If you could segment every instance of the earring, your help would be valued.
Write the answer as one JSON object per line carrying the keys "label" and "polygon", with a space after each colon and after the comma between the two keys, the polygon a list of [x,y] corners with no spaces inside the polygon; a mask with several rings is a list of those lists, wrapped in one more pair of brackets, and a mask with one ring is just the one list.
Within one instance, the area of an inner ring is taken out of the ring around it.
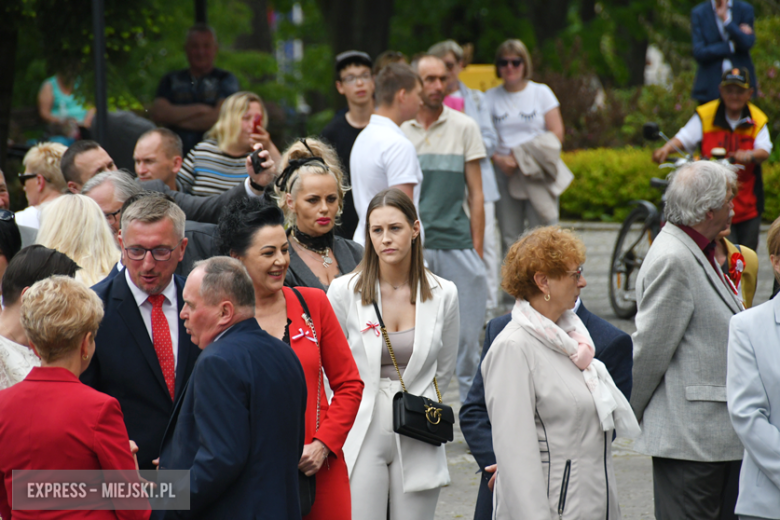
{"label": "earring", "polygon": [[550,295],[549,293],[545,295],[544,298],[545,301],[548,302],[550,301]]}
{"label": "earring", "polygon": [[89,358],[89,356],[87,355],[85,355],[83,356],[82,357],[83,360],[88,360]]}

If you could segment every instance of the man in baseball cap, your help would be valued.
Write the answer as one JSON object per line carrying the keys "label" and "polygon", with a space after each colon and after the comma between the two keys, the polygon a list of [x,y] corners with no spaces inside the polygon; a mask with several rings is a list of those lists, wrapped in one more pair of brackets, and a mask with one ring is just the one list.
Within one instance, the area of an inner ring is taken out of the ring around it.
{"label": "man in baseball cap", "polygon": [[729,239],[732,243],[742,245],[754,250],[757,248],[761,217],[764,207],[764,195],[761,174],[761,163],[769,157],[773,145],[769,134],[767,115],[750,102],[754,90],[750,85],[750,76],[747,68],[735,67],[724,71],[719,88],[720,98],[699,106],[691,119],[669,142],[654,152],[653,159],[657,162],[663,162],[676,148],[684,148],[691,153],[700,145],[702,158],[710,159],[713,148],[722,148],[726,150],[726,155],[743,167],[738,171],[739,190],[734,200],[734,214]]}
{"label": "man in baseball cap", "polygon": [[[322,132],[322,137],[334,147],[343,166],[346,182],[351,185],[350,170],[350,156],[354,142],[361,131],[367,126],[374,111],[374,79],[372,73],[372,59],[365,52],[350,50],[336,55],[335,64],[336,88],[346,99],[349,110],[338,113]],[[351,239],[358,224],[358,216],[355,209],[352,191],[348,190],[345,194],[340,226],[336,230],[337,235]]]}

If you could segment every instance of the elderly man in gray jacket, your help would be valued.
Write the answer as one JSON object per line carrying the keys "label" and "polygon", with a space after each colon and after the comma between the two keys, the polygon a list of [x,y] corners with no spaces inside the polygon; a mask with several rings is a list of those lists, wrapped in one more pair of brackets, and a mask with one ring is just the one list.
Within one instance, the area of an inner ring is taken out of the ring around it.
{"label": "elderly man in gray jacket", "polygon": [[689,518],[700,520],[736,518],[734,513],[743,448],[731,425],[726,402],[727,347],[730,317],[744,309],[736,291],[714,259],[714,240],[719,232],[727,228],[733,213],[732,197],[736,190],[736,173],[718,163],[701,161],[680,168],[674,175],[667,190],[666,225],[653,243],[639,273],[637,284],[637,330],[633,337],[634,353],[632,405],[643,431],[636,443],[636,450],[653,457],[655,515],[658,520]]}

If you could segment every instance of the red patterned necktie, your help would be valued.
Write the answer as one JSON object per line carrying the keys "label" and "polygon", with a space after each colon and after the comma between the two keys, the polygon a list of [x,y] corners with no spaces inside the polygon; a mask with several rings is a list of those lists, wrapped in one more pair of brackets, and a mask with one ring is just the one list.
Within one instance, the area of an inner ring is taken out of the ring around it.
{"label": "red patterned necktie", "polygon": [[173,349],[169,325],[162,308],[165,297],[161,294],[148,296],[148,300],[152,305],[152,311],[151,316],[153,344],[163,373],[164,379],[169,391],[172,401],[175,393],[175,365],[173,353]]}

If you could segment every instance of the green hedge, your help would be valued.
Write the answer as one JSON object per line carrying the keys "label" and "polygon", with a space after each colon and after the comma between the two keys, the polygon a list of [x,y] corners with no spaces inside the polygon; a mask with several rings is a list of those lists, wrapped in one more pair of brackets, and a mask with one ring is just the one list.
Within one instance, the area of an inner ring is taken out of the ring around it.
{"label": "green hedge", "polygon": [[[651,187],[649,183],[652,177],[664,178],[668,174],[668,170],[662,170],[651,160],[652,148],[637,148],[627,147],[618,149],[603,148],[565,152],[562,157],[575,176],[575,180],[561,197],[561,212],[563,218],[570,219],[613,221],[622,221],[631,210],[630,201],[640,199],[648,200],[656,204],[660,202],[661,192]],[[763,165],[763,175],[766,199],[764,220],[771,221],[780,215],[780,162]]]}

